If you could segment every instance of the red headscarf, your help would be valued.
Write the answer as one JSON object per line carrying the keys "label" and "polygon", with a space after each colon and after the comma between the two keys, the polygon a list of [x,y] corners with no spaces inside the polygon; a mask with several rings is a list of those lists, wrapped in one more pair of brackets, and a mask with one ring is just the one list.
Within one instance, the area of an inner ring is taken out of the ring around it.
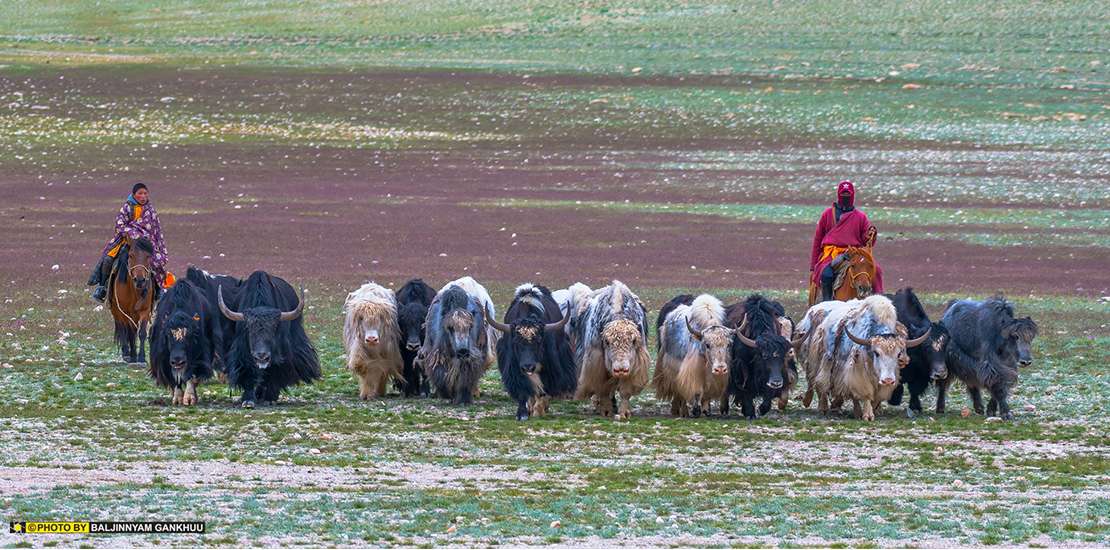
{"label": "red headscarf", "polygon": [[836,204],[840,206],[842,210],[849,210],[854,208],[854,203],[855,191],[853,183],[847,180],[844,180],[838,184],[837,193],[837,200]]}

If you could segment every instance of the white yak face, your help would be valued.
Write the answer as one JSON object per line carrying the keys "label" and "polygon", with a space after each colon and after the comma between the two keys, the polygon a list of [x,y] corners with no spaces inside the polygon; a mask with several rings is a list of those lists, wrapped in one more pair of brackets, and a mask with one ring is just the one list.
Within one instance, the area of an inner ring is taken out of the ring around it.
{"label": "white yak face", "polygon": [[704,331],[700,340],[703,346],[707,366],[713,375],[719,376],[728,374],[732,351],[732,330],[719,326],[709,327]]}
{"label": "white yak face", "polygon": [[377,319],[370,319],[364,318],[360,320],[360,332],[364,345],[372,348],[377,346],[381,340],[383,326],[381,320]]}
{"label": "white yak face", "polygon": [[905,355],[905,339],[897,335],[872,336],[868,352],[870,356],[872,367],[880,385],[887,386],[896,384],[899,379],[899,371],[905,364],[900,358]]}
{"label": "white yak face", "polygon": [[632,321],[620,319],[606,325],[602,332],[602,339],[604,347],[606,363],[611,375],[615,377],[623,377],[629,375],[637,358],[641,335],[638,327]]}

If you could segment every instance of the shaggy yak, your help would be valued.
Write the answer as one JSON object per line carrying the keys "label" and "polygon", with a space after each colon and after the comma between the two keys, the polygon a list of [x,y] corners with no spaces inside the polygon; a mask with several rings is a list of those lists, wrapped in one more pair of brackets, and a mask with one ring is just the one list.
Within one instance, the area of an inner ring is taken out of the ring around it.
{"label": "shaggy yak", "polygon": [[245,408],[254,408],[256,400],[275,402],[284,388],[303,382],[310,383],[322,376],[316,351],[304,331],[302,315],[305,297],[298,298],[292,286],[284,280],[262,271],[256,271],[250,275],[238,290],[237,299],[228,304],[225,300],[223,286],[216,285],[218,306],[225,317],[234,323],[234,330],[227,339],[231,341],[228,353],[224,356],[230,384],[242,390],[241,404]]}
{"label": "shaggy yak", "polygon": [[573,396],[577,382],[577,372],[572,351],[563,330],[569,319],[569,313],[562,315],[548,288],[528,283],[517,288],[512,302],[505,315],[505,322],[500,324],[490,312],[488,323],[502,334],[497,346],[497,359],[503,385],[508,395],[518,403],[517,420],[526,420],[531,415],[542,416],[546,411],[550,397]]}
{"label": "shaggy yak", "polygon": [[179,281],[166,292],[159,301],[152,324],[149,374],[159,386],[170,390],[172,405],[197,405],[197,385],[211,378],[219,361],[219,353],[223,346],[223,339],[219,316],[203,291],[187,279]]}
{"label": "shaggy yak", "polygon": [[446,284],[437,294],[429,308],[425,323],[426,338],[416,360],[433,384],[437,395],[446,399],[451,399],[453,404],[468,404],[478,397],[478,382],[494,360],[498,334],[487,321],[487,312],[491,319],[496,312],[486,289],[472,278],[468,276]]}
{"label": "shaggy yak", "polygon": [[910,419],[922,411],[920,398],[927,390],[932,381],[941,380],[947,377],[946,358],[946,350],[950,337],[943,323],[931,322],[924,308],[911,288],[906,288],[897,291],[891,298],[897,311],[898,321],[907,328],[909,338],[915,338],[927,333],[928,337],[922,345],[907,349],[909,362],[901,372],[902,382],[895,389],[889,401],[892,406],[901,404],[905,386],[909,387],[910,399],[906,414]]}
{"label": "shaggy yak", "polygon": [[428,309],[436,294],[435,290],[417,277],[405,283],[396,294],[400,335],[402,340],[401,351],[403,362],[403,381],[396,385],[406,398],[421,395],[428,396],[430,392],[428,381],[422,369],[415,366],[415,359],[425,339],[424,324]]}
{"label": "shaggy yak", "polygon": [[949,376],[938,383],[937,413],[944,413],[946,390],[954,375],[965,383],[976,413],[984,414],[980,391],[986,389],[992,396],[985,410],[989,416],[997,412],[1002,419],[1013,419],[1007,399],[1018,378],[1018,366],[1025,367],[1032,363],[1031,344],[1038,331],[1037,326],[1030,317],[1015,319],[1012,304],[1000,296],[984,301],[960,300],[950,304],[941,321],[949,329],[951,337],[946,353],[946,360]]}
{"label": "shaggy yak", "polygon": [[761,397],[762,401],[758,409],[758,415],[763,416],[771,409],[772,401],[777,399],[780,411],[784,411],[791,391],[797,381],[797,368],[795,362],[795,354],[790,341],[793,325],[781,304],[758,295],[751,295],[743,302],[730,305],[726,311],[727,326],[738,327],[735,341],[732,345],[732,367],[728,392],[735,396],[745,417],[750,420],[755,418],[754,397]]}
{"label": "shaggy yak", "polygon": [[615,395],[619,392],[621,399],[617,419],[628,419],[631,415],[630,399],[645,388],[649,380],[650,360],[646,346],[647,334],[646,311],[638,297],[622,283],[614,280],[610,285],[592,293],[588,305],[575,320],[576,361],[581,369],[576,399],[594,398],[597,412],[610,417],[616,404]]}
{"label": "shaggy yak", "polygon": [[802,360],[806,370],[808,386],[803,404],[808,407],[815,392],[818,396],[820,413],[827,414],[830,408],[837,408],[846,399],[852,399],[855,417],[873,421],[882,401],[888,400],[898,382],[899,370],[904,367],[905,348],[919,345],[925,341],[927,334],[907,343],[905,327],[898,323],[895,308],[889,299],[882,295],[874,295],[862,300],[824,302],[811,307],[797,329],[803,337],[797,344],[803,347]]}
{"label": "shaggy yak", "polygon": [[400,334],[397,315],[397,304],[392,290],[370,282],[349,294],[345,302],[344,344],[348,368],[359,381],[359,397],[364,400],[385,395],[387,382],[391,379],[398,379],[402,377],[403,362],[400,349]]}
{"label": "shaggy yak", "polygon": [[708,294],[703,294],[695,298],[689,295],[681,295],[674,298],[660,310],[657,332],[659,344],[653,382],[657,399],[671,400],[671,413],[676,416],[699,416],[704,412],[709,415],[711,400],[718,400],[722,411],[727,410],[727,390],[735,329],[725,326],[725,310],[720,300]]}

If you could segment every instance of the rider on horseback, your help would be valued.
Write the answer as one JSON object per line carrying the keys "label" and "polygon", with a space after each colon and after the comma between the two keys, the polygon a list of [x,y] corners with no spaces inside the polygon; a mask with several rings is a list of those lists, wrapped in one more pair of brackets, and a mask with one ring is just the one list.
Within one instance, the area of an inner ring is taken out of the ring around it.
{"label": "rider on horseback", "polygon": [[[855,208],[854,204],[855,190],[852,182],[846,180],[839,183],[837,190],[837,201],[824,211],[818,223],[813,240],[810,264],[811,282],[821,288],[821,301],[833,300],[836,269],[842,260],[847,247],[861,247],[872,248],[878,232],[862,211]],[[873,292],[880,295],[883,291],[882,274],[880,267],[875,263],[875,277],[872,283]]]}
{"label": "rider on horseback", "polygon": [[145,236],[150,240],[154,248],[152,259],[155,282],[155,299],[159,295],[161,287],[167,283],[165,267],[168,257],[158,216],[149,199],[149,191],[144,183],[136,183],[133,187],[132,192],[118,214],[115,225],[116,233],[103,249],[101,259],[94,268],[88,282],[89,287],[95,285],[92,296],[95,300],[103,302],[107,294],[107,285],[113,261],[122,246],[129,240],[135,240]]}

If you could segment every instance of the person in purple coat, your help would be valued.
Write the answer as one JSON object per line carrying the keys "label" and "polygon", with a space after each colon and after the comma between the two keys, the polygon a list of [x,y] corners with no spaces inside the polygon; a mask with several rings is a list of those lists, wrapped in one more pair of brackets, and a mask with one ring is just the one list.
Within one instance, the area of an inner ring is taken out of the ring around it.
{"label": "person in purple coat", "polygon": [[107,293],[107,285],[113,261],[120,249],[127,241],[145,237],[152,243],[154,250],[152,258],[153,267],[152,271],[156,281],[156,296],[166,282],[166,274],[165,267],[168,261],[168,256],[162,231],[156,210],[150,200],[149,190],[144,183],[136,183],[117,216],[115,226],[115,235],[103,248],[101,258],[94,268],[88,282],[88,286],[95,286],[92,292],[93,299],[103,303]]}

